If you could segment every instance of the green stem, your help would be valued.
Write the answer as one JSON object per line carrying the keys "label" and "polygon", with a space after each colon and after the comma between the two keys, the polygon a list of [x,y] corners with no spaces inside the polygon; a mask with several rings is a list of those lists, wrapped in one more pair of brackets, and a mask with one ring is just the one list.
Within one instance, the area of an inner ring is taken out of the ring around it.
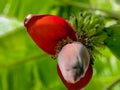
{"label": "green stem", "polygon": [[119,82],[120,84],[120,78],[119,78],[110,85],[108,87],[106,90],[112,90],[114,86],[115,87]]}
{"label": "green stem", "polygon": [[77,7],[81,9],[88,9],[96,11],[97,10],[105,13],[109,16],[115,19],[119,19],[120,21],[120,16],[117,12],[113,11],[109,11],[97,8],[94,8],[87,4],[82,3],[74,1],[60,0],[59,0],[60,2],[65,4],[68,5]]}

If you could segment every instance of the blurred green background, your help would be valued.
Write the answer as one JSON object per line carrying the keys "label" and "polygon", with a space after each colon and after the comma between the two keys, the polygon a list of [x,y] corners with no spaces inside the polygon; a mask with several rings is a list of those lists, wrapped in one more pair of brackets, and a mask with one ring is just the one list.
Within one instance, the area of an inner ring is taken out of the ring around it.
{"label": "blurred green background", "polygon": [[[89,10],[96,11],[101,14],[104,15],[105,12],[108,16],[115,18],[120,19],[120,0],[0,0],[0,90],[67,90],[62,82],[59,77],[57,73],[56,67],[57,61],[52,59],[49,55],[45,54],[42,50],[38,48],[34,42],[31,39],[23,25],[24,20],[27,15],[30,14],[49,14],[58,15],[67,19],[69,19],[69,17],[72,13],[77,14],[78,14],[80,10]],[[109,49],[110,48],[104,48],[106,49],[102,49],[99,51],[103,54],[102,55],[96,56],[93,68],[94,68],[94,73],[92,78],[90,82],[84,90],[120,90],[120,63],[119,58],[116,58]],[[113,20],[107,17],[106,16],[106,20],[110,20],[112,21]],[[112,23],[107,23],[108,26]]]}

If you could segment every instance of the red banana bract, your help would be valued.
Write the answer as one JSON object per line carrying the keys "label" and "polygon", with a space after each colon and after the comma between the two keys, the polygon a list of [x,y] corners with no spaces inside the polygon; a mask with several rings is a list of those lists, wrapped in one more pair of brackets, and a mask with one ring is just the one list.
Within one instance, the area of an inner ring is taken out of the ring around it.
{"label": "red banana bract", "polygon": [[[50,15],[35,15],[31,14],[29,15],[28,15],[24,22],[25,27],[26,27],[29,34],[38,46],[43,50],[50,55],[54,56],[56,53],[56,48],[59,42],[60,41],[67,38],[68,36],[71,40],[76,41],[77,41],[76,33],[69,23],[64,19],[58,16]],[[74,84],[66,82],[60,71],[59,66],[57,66],[58,73],[61,79],[65,85],[69,90],[76,90],[80,89],[79,90],[86,86],[90,80],[92,76],[93,70],[92,72],[92,67],[91,62],[90,64],[87,71],[86,72],[85,76],[79,80],[79,81]]]}

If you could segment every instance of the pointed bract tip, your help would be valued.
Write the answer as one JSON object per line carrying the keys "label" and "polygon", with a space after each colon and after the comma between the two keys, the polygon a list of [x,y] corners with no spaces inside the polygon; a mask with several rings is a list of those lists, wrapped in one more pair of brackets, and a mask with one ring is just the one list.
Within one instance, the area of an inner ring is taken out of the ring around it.
{"label": "pointed bract tip", "polygon": [[74,78],[70,80],[72,81],[68,81],[73,84],[77,81],[74,79]]}
{"label": "pointed bract tip", "polygon": [[34,15],[33,14],[29,14],[29,16],[28,14],[24,21],[24,26],[27,27],[29,22]]}

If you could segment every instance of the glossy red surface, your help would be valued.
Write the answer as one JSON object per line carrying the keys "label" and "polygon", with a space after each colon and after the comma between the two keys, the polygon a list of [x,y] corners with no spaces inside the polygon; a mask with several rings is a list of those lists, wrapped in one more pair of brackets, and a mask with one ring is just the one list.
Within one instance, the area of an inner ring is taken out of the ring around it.
{"label": "glossy red surface", "polygon": [[68,22],[64,21],[66,20],[58,16],[50,15],[29,15],[25,20],[24,24],[27,29],[28,32],[37,45],[46,52],[51,55],[55,55],[56,53],[55,48],[57,45],[57,43],[63,39],[66,39],[64,38],[68,37],[74,41],[76,41],[76,34],[75,32]]}
{"label": "glossy red surface", "polygon": [[86,86],[89,82],[92,77],[93,71],[92,66],[90,63],[89,66],[84,77],[82,78],[77,82],[73,84],[74,83],[70,83],[66,82],[64,78],[61,73],[59,66],[57,64],[57,70],[60,77],[64,84],[68,89],[69,90],[80,90]]}

